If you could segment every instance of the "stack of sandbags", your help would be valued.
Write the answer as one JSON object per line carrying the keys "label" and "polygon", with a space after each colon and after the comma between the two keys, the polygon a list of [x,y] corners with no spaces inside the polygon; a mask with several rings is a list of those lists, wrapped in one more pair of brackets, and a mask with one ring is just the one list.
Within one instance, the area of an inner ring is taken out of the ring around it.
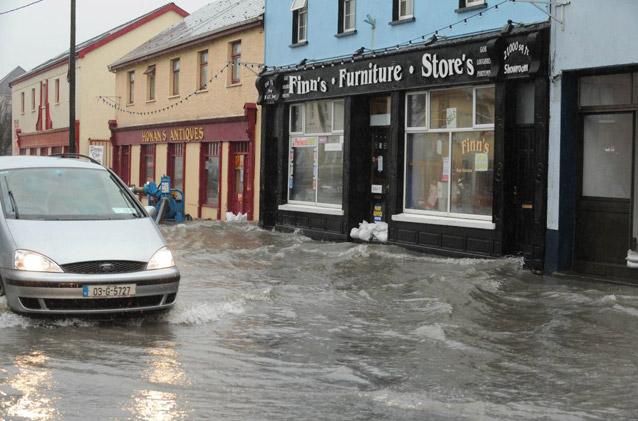
{"label": "stack of sandbags", "polygon": [[627,258],[626,257],[628,267],[638,269],[638,253],[637,251],[629,250]]}
{"label": "stack of sandbags", "polygon": [[247,222],[247,213],[241,213],[235,214],[231,212],[227,212],[226,215],[226,221],[230,223],[241,222]]}
{"label": "stack of sandbags", "polygon": [[384,222],[374,223],[369,223],[365,221],[361,222],[358,228],[353,228],[350,233],[350,238],[357,239],[368,242],[372,239],[381,242],[386,242],[388,238],[388,224]]}

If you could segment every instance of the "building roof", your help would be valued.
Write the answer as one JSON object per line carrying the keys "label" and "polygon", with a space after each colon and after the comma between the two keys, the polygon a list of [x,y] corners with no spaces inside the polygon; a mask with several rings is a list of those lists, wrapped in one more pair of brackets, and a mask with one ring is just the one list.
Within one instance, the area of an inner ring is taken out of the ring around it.
{"label": "building roof", "polygon": [[20,66],[18,66],[7,74],[4,78],[0,79],[0,96],[11,96],[10,82],[16,78],[22,75],[27,72]]}
{"label": "building roof", "polygon": [[[76,45],[76,54],[78,58],[82,58],[92,51],[143,25],[164,14],[172,11],[184,17],[189,15],[186,11],[171,2],[149,12],[114,28],[90,39]],[[15,79],[11,80],[10,85],[26,80],[57,66],[68,62],[69,49],[64,52],[54,57],[37,66],[25,74],[19,76]]]}
{"label": "building roof", "polygon": [[264,0],[216,0],[194,12],[182,21],[163,31],[109,66],[113,70],[132,62],[156,56],[170,50],[224,34],[235,29],[243,27],[252,23],[263,21],[264,7]]}

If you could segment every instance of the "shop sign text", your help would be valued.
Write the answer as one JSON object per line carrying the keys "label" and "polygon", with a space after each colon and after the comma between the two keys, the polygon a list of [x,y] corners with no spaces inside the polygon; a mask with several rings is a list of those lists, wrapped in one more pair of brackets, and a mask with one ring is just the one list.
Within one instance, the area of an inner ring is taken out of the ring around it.
{"label": "shop sign text", "polygon": [[188,127],[186,128],[158,129],[152,130],[146,130],[142,131],[142,143],[180,142],[184,142],[199,141],[204,139],[204,127]]}

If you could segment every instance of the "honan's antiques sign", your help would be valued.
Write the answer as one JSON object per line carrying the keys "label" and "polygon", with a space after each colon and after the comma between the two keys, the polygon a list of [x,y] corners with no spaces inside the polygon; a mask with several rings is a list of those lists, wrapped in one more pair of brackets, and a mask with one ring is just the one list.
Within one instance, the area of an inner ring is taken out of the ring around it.
{"label": "honan's antiques sign", "polygon": [[447,84],[477,83],[486,82],[502,77],[521,77],[538,72],[542,61],[537,53],[538,31],[530,34],[505,39],[500,37],[472,43],[449,46],[415,48],[404,52],[385,53],[362,59],[352,59],[326,64],[312,64],[299,71],[282,74],[265,75],[258,82],[261,103],[273,104],[281,100],[300,100],[409,89]]}

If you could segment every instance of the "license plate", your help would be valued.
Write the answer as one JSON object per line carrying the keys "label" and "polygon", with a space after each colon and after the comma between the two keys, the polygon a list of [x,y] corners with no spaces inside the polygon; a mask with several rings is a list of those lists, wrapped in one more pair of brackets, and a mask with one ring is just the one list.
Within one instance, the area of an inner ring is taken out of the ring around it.
{"label": "license plate", "polygon": [[130,297],[135,295],[136,291],[136,284],[119,284],[115,285],[87,285],[83,286],[83,297],[90,298],[109,298]]}

